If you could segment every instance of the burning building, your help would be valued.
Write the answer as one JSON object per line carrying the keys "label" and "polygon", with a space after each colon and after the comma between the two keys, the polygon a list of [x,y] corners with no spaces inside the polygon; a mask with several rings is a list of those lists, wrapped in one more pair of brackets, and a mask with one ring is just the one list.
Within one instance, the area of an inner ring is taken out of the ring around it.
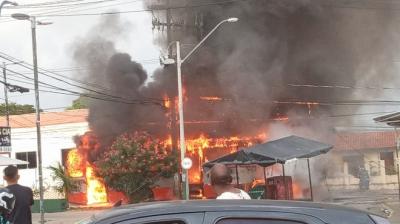
{"label": "burning building", "polygon": [[96,136],[91,132],[86,132],[84,135],[75,137],[77,148],[69,149],[63,151],[63,163],[66,168],[67,174],[71,177],[76,188],[68,193],[68,199],[70,203],[86,205],[102,204],[115,203],[120,200],[127,201],[127,198],[120,192],[114,191],[106,186],[103,179],[95,174],[95,165],[91,159],[91,155],[99,149],[99,142]]}
{"label": "burning building", "polygon": [[[183,67],[185,128],[189,155],[196,161],[190,176],[191,184],[203,181],[199,166],[205,161],[278,135],[274,125],[279,123],[317,139],[327,139],[331,138],[333,124],[327,117],[337,112],[357,110],[334,107],[338,103],[352,98],[353,90],[337,91],[327,88],[311,88],[315,86],[356,85],[361,81],[368,80],[375,68],[390,73],[382,64],[385,60],[377,60],[372,56],[368,57],[364,55],[389,55],[392,50],[384,47],[391,38],[389,34],[392,16],[381,12],[373,14],[358,11],[357,18],[337,5],[327,5],[324,1],[314,0],[236,1],[181,0],[177,1],[146,1],[145,7],[153,12],[153,27],[157,32],[156,43],[165,49],[171,41],[178,40],[187,45],[195,44],[218,22],[229,17],[239,17],[239,23],[222,27],[207,42]],[[98,25],[76,44],[74,55],[76,63],[89,69],[83,77],[102,93],[96,93],[101,99],[89,99],[89,113],[88,120],[90,128],[97,138],[99,145],[84,153],[89,164],[108,148],[116,137],[126,132],[145,131],[170,143],[178,151],[176,96],[176,76],[174,67],[160,68],[150,77],[139,63],[132,60],[130,55],[119,51],[114,43],[125,30],[123,19],[118,16],[102,17]],[[80,177],[90,174],[90,164],[86,166]],[[362,24],[366,21],[377,30],[372,32]],[[99,35],[100,31],[106,35]]]}

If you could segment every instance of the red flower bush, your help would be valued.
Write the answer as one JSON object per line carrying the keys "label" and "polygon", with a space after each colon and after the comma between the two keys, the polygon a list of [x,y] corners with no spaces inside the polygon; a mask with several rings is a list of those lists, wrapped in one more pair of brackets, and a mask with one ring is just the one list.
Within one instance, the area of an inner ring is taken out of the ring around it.
{"label": "red flower bush", "polygon": [[151,198],[151,186],[162,177],[169,178],[173,176],[178,170],[178,156],[176,152],[171,150],[162,142],[156,139],[151,138],[148,134],[140,132],[132,134],[124,134],[118,137],[107,152],[106,151],[96,163],[96,171],[99,176],[104,178],[104,180],[108,186],[118,191],[124,192],[128,196],[132,202],[138,202]]}

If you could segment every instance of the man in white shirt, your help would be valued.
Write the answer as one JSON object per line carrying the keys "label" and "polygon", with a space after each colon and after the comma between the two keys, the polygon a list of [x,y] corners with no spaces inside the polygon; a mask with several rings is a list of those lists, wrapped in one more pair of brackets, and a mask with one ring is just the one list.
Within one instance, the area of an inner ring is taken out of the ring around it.
{"label": "man in white shirt", "polygon": [[245,192],[232,186],[232,178],[230,170],[228,167],[222,164],[217,164],[212,167],[210,173],[211,185],[213,186],[214,190],[217,194],[218,195],[217,199],[251,199],[249,195]]}

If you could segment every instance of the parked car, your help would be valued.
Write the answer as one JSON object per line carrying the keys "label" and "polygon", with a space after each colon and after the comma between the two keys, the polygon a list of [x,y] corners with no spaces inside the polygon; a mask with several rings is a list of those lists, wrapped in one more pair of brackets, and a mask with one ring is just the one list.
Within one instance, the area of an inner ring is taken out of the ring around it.
{"label": "parked car", "polygon": [[252,224],[346,224],[389,224],[389,221],[384,218],[362,211],[340,206],[305,202],[283,201],[257,200],[206,200],[202,201],[182,201],[151,203],[123,206],[106,211],[79,223],[84,224],[131,224],[135,223],[146,224]]}

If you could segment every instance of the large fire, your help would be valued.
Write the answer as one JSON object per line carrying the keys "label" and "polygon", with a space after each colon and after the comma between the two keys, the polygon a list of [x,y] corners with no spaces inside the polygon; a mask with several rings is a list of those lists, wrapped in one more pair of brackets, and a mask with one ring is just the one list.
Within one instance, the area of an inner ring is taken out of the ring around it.
{"label": "large fire", "polygon": [[74,149],[69,151],[67,156],[66,163],[67,168],[69,176],[75,178],[84,176],[83,175],[83,168],[82,170],[84,160],[83,158],[80,154],[77,149]]}
{"label": "large fire", "polygon": [[106,187],[102,179],[95,176],[94,169],[93,165],[87,160],[88,155],[84,153],[86,153],[92,148],[96,145],[96,139],[92,138],[93,137],[90,133],[84,135],[80,137],[80,144],[78,145],[78,149],[69,150],[66,156],[65,164],[67,169],[68,175],[73,178],[83,178],[86,186],[86,204],[90,205],[94,204],[105,203],[107,202],[107,192]]}
{"label": "large fire", "polygon": [[107,193],[105,185],[101,178],[95,176],[94,173],[93,168],[90,164],[86,167],[86,171],[87,191],[87,204],[106,203],[107,201]]}
{"label": "large fire", "polygon": [[[193,162],[193,166],[189,171],[189,182],[192,184],[202,184],[203,181],[202,166],[205,162],[213,160],[223,155],[235,152],[241,148],[245,148],[266,141],[268,137],[266,131],[262,131],[260,135],[245,136],[211,137],[206,134],[199,134],[195,136],[186,136],[186,156],[191,158]],[[87,204],[106,203],[108,196],[107,187],[101,177],[96,177],[94,170],[94,164],[88,160],[91,154],[100,148],[98,139],[90,131],[84,135],[79,137],[80,141],[77,145],[77,148],[69,151],[65,162],[69,175],[74,178],[84,179],[86,186],[86,191],[85,195]],[[175,120],[175,125],[179,124],[177,117],[177,113],[173,113],[173,110],[177,111],[178,107],[176,98],[170,98],[165,94],[164,101],[165,114],[170,122],[166,125],[168,129],[172,126],[171,120]],[[198,121],[186,121],[185,124],[218,124],[224,121],[203,120]],[[206,96],[200,100],[215,102],[226,100],[220,97]],[[173,137],[170,135],[164,138],[164,146],[173,147]],[[277,121],[287,121],[288,117],[279,117]],[[179,147],[179,141],[175,144]]]}
{"label": "large fire", "polygon": [[[193,165],[189,172],[189,183],[202,183],[202,165],[206,162],[217,158],[222,155],[235,152],[241,148],[252,146],[253,144],[258,143],[263,141],[267,138],[266,134],[261,134],[257,136],[253,137],[249,137],[235,136],[224,138],[212,138],[208,137],[204,134],[200,134],[200,136],[192,138],[186,140],[186,154],[193,160]],[[166,140],[170,143],[171,141],[170,139]]]}

